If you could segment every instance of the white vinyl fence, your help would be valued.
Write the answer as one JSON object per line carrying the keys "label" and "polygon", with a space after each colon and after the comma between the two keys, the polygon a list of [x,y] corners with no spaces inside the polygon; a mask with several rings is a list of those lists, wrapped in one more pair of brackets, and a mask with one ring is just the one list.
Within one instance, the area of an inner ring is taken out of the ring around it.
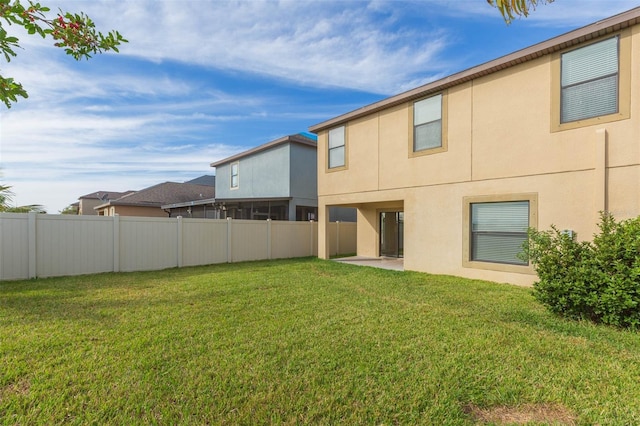
{"label": "white vinyl fence", "polygon": [[[1,213],[0,218],[0,280],[10,280],[98,273],[155,270],[178,267],[268,259],[316,256],[318,227],[316,222],[228,220],[175,218],[116,217]],[[354,253],[356,245],[356,223],[329,223],[331,235],[331,255]]]}

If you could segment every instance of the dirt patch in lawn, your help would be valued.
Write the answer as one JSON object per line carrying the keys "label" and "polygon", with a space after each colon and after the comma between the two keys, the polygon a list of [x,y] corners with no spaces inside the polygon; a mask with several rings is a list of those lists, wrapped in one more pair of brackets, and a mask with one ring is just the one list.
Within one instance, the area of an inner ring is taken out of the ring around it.
{"label": "dirt patch in lawn", "polygon": [[28,394],[31,385],[29,380],[25,379],[21,379],[9,384],[3,387],[0,387],[0,402],[6,397],[12,395],[24,395]]}
{"label": "dirt patch in lawn", "polygon": [[481,424],[491,423],[501,425],[517,425],[531,423],[542,423],[554,425],[561,425],[572,426],[576,425],[576,416],[569,410],[563,406],[552,404],[528,404],[516,406],[498,406],[486,408],[481,408],[471,404],[464,408],[465,412],[473,417],[473,419]]}

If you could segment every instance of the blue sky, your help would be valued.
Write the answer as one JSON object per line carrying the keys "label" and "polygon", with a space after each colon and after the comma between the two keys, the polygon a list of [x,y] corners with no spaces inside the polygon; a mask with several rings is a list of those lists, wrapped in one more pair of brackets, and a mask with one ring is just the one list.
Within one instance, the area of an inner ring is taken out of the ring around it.
{"label": "blue sky", "polygon": [[31,96],[0,112],[0,181],[13,187],[16,205],[43,204],[49,213],[56,213],[90,192],[136,190],[167,181],[183,182],[214,171],[210,163],[285,135],[306,131],[309,126],[428,82],[496,58],[640,5],[640,0],[560,0],[539,7],[530,17],[505,25],[498,11],[482,0],[265,1],[149,0],[42,0],[54,10],[85,11],[102,31],[118,29],[129,41],[118,54],[98,55],[88,61],[77,62],[44,41],[10,28],[19,37],[23,48],[15,59],[0,66],[1,75],[19,80]]}

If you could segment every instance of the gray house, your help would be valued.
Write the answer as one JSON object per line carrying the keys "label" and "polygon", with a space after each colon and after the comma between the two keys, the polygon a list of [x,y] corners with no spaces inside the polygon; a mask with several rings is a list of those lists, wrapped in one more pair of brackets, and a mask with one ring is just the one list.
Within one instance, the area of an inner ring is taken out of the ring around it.
{"label": "gray house", "polygon": [[[316,140],[301,134],[296,134],[281,138],[211,164],[216,170],[215,192],[216,196],[216,204],[221,210],[221,216],[235,219],[272,220],[295,220],[300,221],[317,220],[317,145]],[[331,212],[334,220],[355,221],[355,211],[348,209],[343,212]]]}

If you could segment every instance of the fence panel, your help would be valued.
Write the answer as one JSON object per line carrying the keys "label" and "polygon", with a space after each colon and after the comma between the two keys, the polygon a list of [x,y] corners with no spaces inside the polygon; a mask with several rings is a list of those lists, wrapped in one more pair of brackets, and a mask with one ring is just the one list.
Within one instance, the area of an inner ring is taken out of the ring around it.
{"label": "fence panel", "polygon": [[28,217],[24,214],[16,214],[4,213],[0,215],[0,280],[23,279],[29,277],[29,244]]}
{"label": "fence panel", "polygon": [[[277,258],[299,257],[317,255],[318,223],[302,222],[129,217],[122,216],[108,217],[29,214],[0,213],[0,280],[10,280],[107,272],[154,270],[176,267]],[[330,223],[329,227],[332,254],[355,252],[355,223]]]}
{"label": "fence panel", "polygon": [[202,219],[183,219],[183,266],[190,266],[223,263],[227,262],[227,258],[228,220]]}
{"label": "fence panel", "polygon": [[76,217],[65,215],[37,215],[36,236],[37,246],[36,253],[37,261],[36,272],[38,277],[48,277],[66,275],[75,275],[113,271],[113,229],[114,223],[112,218],[85,216]]}
{"label": "fence panel", "polygon": [[120,271],[135,271],[164,269],[178,266],[178,220],[169,218],[127,217],[121,216],[120,221],[120,231],[119,235],[120,243]]}
{"label": "fence panel", "polygon": [[236,262],[256,260],[269,259],[268,229],[269,222],[258,220],[230,220],[231,238],[231,251],[230,262]]}
{"label": "fence panel", "polygon": [[314,240],[313,236],[314,230],[313,224],[306,222],[280,221],[271,221],[271,259],[312,256],[317,250],[317,244],[314,245]]}

